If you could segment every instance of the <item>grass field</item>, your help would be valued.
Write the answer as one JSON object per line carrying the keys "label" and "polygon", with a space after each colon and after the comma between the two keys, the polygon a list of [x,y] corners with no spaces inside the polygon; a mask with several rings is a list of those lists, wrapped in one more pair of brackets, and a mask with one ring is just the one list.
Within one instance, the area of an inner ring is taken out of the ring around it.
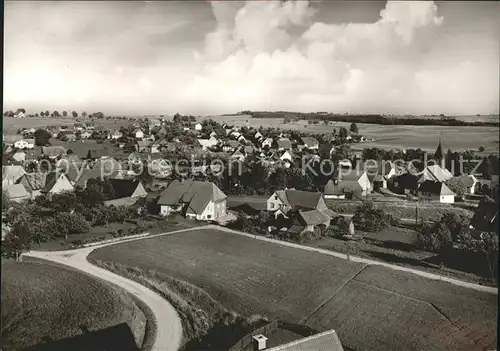
{"label": "grass field", "polygon": [[493,346],[496,340],[496,322],[497,296],[457,287],[437,281],[429,281],[410,274],[396,273],[389,269],[370,267],[320,254],[260,241],[213,229],[205,229],[131,242],[99,249],[91,253],[91,259],[113,262],[137,267],[144,271],[151,269],[192,283],[203,289],[227,308],[245,315],[262,314],[271,318],[281,318],[294,322],[306,320],[307,324],[318,330],[336,328],[343,343],[357,350],[470,350]]}
{"label": "grass field", "polygon": [[[80,123],[90,122],[91,118],[63,118],[41,117],[17,118],[11,118],[3,117],[3,134],[15,134],[18,129],[23,128],[37,128],[51,126],[71,126],[75,123],[79,122]],[[122,126],[126,126],[134,122],[130,120],[116,119],[105,120],[107,119],[94,119],[94,124],[97,126],[102,126],[106,128],[118,129]]]}
{"label": "grass field", "polygon": [[[136,345],[142,345],[146,324],[146,316],[128,294],[106,283],[65,267],[44,261],[33,261],[26,259],[22,263],[9,260],[2,260],[1,297],[2,350],[15,350],[39,344],[49,340],[58,340],[83,334],[87,330],[91,332],[126,323],[132,332]],[[127,339],[127,335],[114,335],[110,337]]]}
{"label": "grass field", "polygon": [[[374,142],[359,143],[351,145],[353,149],[361,149],[371,147],[376,147],[385,149],[406,148],[419,148],[433,152],[436,150],[440,134],[442,133],[442,141],[444,149],[460,150],[471,149],[477,150],[480,146],[484,146],[486,151],[498,153],[498,129],[491,127],[460,127],[438,126],[407,126],[401,125],[397,126],[387,125],[365,124],[359,123],[358,127],[359,131],[363,136],[376,138]],[[221,123],[227,123],[231,125],[259,127],[269,127],[315,133],[324,133],[335,128],[345,127],[349,128],[349,122],[331,122],[327,127],[323,123],[315,124],[308,124],[305,120],[284,124],[282,119],[276,118],[254,118],[244,115],[232,115],[230,116],[212,116],[211,118]]]}

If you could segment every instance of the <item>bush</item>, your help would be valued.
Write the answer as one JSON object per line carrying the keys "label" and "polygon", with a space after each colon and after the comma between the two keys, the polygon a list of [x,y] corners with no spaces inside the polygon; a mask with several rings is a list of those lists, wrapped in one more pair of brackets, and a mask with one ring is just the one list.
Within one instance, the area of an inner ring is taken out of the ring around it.
{"label": "bush", "polygon": [[427,224],[423,224],[418,233],[416,243],[417,247],[423,250],[439,253],[450,246],[452,242],[451,233],[446,224],[441,222],[437,222],[433,225]]}
{"label": "bush", "polygon": [[352,219],[356,227],[362,230],[372,232],[378,232],[384,229],[388,228],[391,222],[391,216],[385,213],[382,209],[375,209],[372,202],[366,202],[357,208],[355,213]]}

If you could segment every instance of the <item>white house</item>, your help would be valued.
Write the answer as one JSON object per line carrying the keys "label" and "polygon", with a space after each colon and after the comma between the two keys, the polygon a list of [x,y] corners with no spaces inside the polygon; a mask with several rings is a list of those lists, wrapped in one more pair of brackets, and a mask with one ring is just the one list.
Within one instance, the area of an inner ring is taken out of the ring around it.
{"label": "white house", "polygon": [[286,213],[290,210],[294,210],[298,209],[303,210],[312,210],[316,209],[322,211],[327,209],[327,207],[322,194],[318,192],[312,192],[300,191],[293,189],[277,190],[270,196],[266,202],[268,211],[275,211],[279,209]]}
{"label": "white house", "polygon": [[418,186],[417,192],[418,196],[425,200],[430,201],[438,201],[441,203],[454,203],[455,195],[445,184],[437,181],[426,180]]}
{"label": "white house", "polygon": [[24,152],[25,151],[19,150],[17,151],[11,155],[11,157],[14,161],[19,162],[24,162],[26,159],[26,153]]}
{"label": "white house", "polygon": [[205,150],[214,146],[217,145],[218,142],[216,138],[212,136],[208,139],[198,139],[198,143],[199,143],[203,150]]}
{"label": "white house", "polygon": [[144,138],[144,133],[141,128],[136,128],[133,132],[134,137],[138,139],[140,139]]}
{"label": "white house", "polygon": [[287,150],[286,150],[281,154],[280,159],[280,160],[285,161],[283,160],[293,161],[293,157],[291,153],[291,151]]}
{"label": "white house", "polygon": [[65,174],[61,172],[52,172],[48,173],[40,172],[35,172],[33,173],[26,173],[19,179],[18,184],[22,184],[26,190],[30,193],[32,199],[36,198],[39,194],[52,194],[59,193],[65,191],[73,191],[74,187],[73,186]]}
{"label": "white house", "polygon": [[196,131],[202,131],[203,128],[201,123],[197,123],[194,128]]}
{"label": "white house", "polygon": [[208,182],[194,181],[190,180],[182,182],[175,180],[162,192],[157,203],[160,207],[160,214],[166,216],[175,213],[179,213],[183,215],[187,218],[191,218],[199,220],[214,220],[226,215],[226,196],[213,182]]}
{"label": "white house", "polygon": [[116,130],[111,134],[110,134],[109,138],[112,139],[118,139],[122,137],[123,135],[123,133],[118,130]]}
{"label": "white house", "polygon": [[266,146],[270,148],[271,147],[273,143],[273,139],[271,138],[267,138],[261,142],[263,143],[261,144],[262,148],[266,147]]}
{"label": "white house", "polygon": [[34,139],[24,139],[14,142],[14,147],[21,149],[32,149],[35,145],[35,143]]}

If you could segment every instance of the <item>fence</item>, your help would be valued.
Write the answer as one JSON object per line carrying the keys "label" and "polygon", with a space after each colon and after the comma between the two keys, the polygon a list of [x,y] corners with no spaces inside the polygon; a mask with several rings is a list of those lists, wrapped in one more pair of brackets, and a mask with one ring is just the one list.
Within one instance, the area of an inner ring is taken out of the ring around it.
{"label": "fence", "polygon": [[253,341],[252,337],[259,334],[268,335],[271,330],[277,329],[279,324],[279,320],[276,320],[262,327],[257,329],[246,335],[228,350],[231,351],[239,351],[243,349],[252,343]]}

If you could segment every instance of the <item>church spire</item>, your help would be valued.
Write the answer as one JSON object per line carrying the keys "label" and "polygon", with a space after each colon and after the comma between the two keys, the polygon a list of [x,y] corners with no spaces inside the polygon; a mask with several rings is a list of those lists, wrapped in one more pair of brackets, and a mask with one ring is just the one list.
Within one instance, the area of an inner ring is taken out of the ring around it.
{"label": "church spire", "polygon": [[439,138],[439,143],[435,153],[434,154],[434,158],[443,169],[445,168],[445,155],[443,151],[442,144],[442,140],[441,142],[442,137],[442,133],[441,131]]}

